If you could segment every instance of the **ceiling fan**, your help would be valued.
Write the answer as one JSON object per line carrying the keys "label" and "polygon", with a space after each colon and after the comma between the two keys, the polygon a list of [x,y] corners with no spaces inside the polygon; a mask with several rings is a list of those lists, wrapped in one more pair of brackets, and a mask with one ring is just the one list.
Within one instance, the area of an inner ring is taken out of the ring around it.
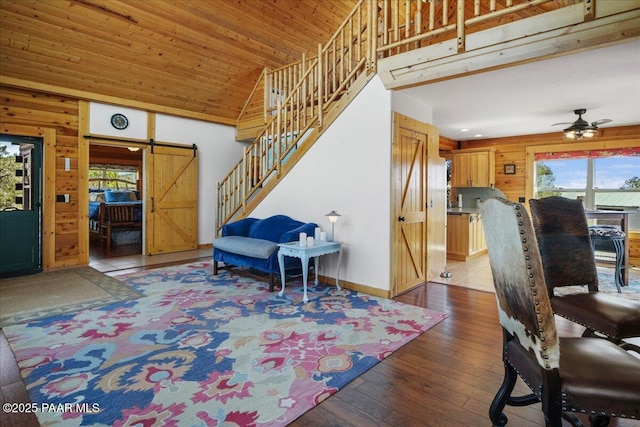
{"label": "ceiling fan", "polygon": [[572,139],[576,139],[580,140],[584,138],[590,138],[598,135],[598,125],[611,122],[611,119],[602,119],[595,121],[590,124],[582,118],[582,115],[586,113],[587,109],[577,109],[573,112],[578,115],[578,119],[574,123],[566,122],[553,124],[552,126],[561,125],[572,125],[563,130],[565,138]]}

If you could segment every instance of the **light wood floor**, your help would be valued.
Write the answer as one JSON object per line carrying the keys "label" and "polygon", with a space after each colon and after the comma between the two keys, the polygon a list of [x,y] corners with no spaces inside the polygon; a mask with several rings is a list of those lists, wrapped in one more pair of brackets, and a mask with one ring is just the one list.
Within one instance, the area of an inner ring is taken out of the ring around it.
{"label": "light wood floor", "polygon": [[[489,426],[488,409],[492,399],[502,380],[501,339],[494,293],[474,290],[460,286],[426,283],[398,297],[399,301],[448,313],[448,318],[397,351],[291,424],[297,426]],[[18,371],[17,365],[3,332],[0,336],[0,397],[3,402],[29,402],[29,398]],[[171,254],[180,258],[171,260],[140,256],[135,259],[121,259],[123,269],[104,267],[108,274],[142,270],[164,265],[179,264],[192,258],[211,257],[210,249],[191,253]],[[522,427],[544,425],[539,404],[530,407],[509,408],[505,411],[510,421],[508,425]],[[29,427],[39,425],[35,416],[0,413],[0,425],[11,427]],[[563,336],[576,336],[582,334],[582,328],[558,318],[558,329]],[[640,427],[640,421],[612,419],[611,426]],[[517,388],[523,393],[527,392],[526,386],[519,382]]]}

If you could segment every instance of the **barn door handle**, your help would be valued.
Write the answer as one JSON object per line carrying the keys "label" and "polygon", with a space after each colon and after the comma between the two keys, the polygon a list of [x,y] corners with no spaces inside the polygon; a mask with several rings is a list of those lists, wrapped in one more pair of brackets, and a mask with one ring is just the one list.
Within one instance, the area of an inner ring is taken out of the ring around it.
{"label": "barn door handle", "polygon": [[405,217],[403,216],[399,216],[398,219],[398,221],[403,222],[405,221]]}
{"label": "barn door handle", "polygon": [[154,197],[151,197],[151,212],[153,213],[155,208]]}

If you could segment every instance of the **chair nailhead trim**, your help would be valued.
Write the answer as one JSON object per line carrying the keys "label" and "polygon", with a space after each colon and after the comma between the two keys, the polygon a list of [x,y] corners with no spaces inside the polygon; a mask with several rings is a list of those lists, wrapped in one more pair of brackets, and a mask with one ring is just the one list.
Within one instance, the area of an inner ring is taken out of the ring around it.
{"label": "chair nailhead trim", "polygon": [[[527,238],[522,238],[521,241],[523,245],[523,251],[525,254],[525,260],[529,262],[530,258],[528,254]],[[530,283],[531,291],[533,296],[537,298],[537,287],[535,281],[531,280]],[[525,235],[526,232],[523,227],[525,222],[518,220],[519,231],[520,235]],[[521,210],[521,206],[517,204],[514,204],[517,218],[522,216]],[[539,339],[541,342],[545,342],[544,328],[539,328],[538,332],[540,333]],[[527,269],[529,270],[528,279],[534,279],[534,276],[531,271],[533,268],[531,264],[527,263]],[[542,346],[542,351],[545,352],[542,356],[545,360],[549,360],[549,355],[546,353],[548,349],[547,346]],[[535,312],[538,319],[539,324],[543,324],[543,319],[541,316],[540,318],[541,312],[538,308]],[[547,369],[551,369],[550,364],[546,362],[545,367]],[[539,307],[539,300],[535,299],[534,304]]]}

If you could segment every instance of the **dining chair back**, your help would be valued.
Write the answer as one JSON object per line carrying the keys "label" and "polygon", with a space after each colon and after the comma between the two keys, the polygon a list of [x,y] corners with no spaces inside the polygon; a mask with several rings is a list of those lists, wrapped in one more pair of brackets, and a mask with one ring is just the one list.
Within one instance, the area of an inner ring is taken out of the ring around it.
{"label": "dining chair back", "polygon": [[[542,261],[544,276],[554,313],[586,327],[583,336],[603,336],[626,349],[640,353],[640,347],[626,341],[627,338],[640,337],[640,302],[609,294],[599,293],[597,268],[586,217],[581,201],[557,196],[530,200],[531,217]],[[557,288],[580,285],[584,287],[583,292],[564,293],[556,292]]]}
{"label": "dining chair back", "polygon": [[[606,425],[608,417],[615,416],[640,419],[640,360],[613,343],[599,338],[559,337],[557,332],[536,237],[527,211],[522,205],[501,199],[488,199],[480,204],[496,295],[499,318],[503,334],[503,359],[505,370],[504,380],[491,405],[489,413],[493,425],[505,426],[509,418],[503,412],[506,405],[520,406],[541,402],[546,426],[561,426],[563,417],[576,426],[582,422],[574,413],[589,414],[595,424]],[[532,390],[531,395],[516,397],[511,395],[519,375]]]}

